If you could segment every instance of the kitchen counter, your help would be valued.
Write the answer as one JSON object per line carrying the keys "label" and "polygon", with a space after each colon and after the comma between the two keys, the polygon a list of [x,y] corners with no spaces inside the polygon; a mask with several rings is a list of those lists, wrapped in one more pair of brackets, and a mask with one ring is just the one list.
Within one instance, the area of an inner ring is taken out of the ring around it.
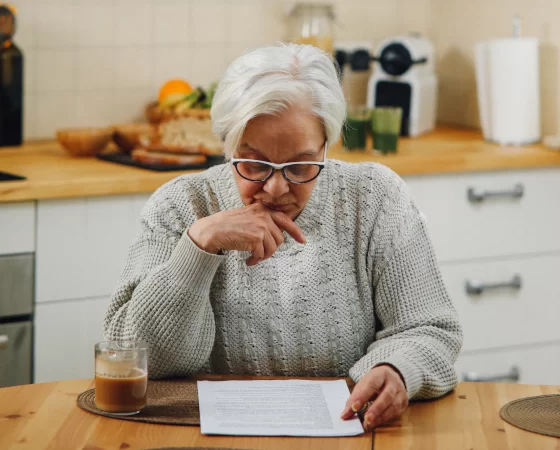
{"label": "kitchen counter", "polygon": [[131,449],[182,446],[287,450],[298,448],[323,450],[362,449],[392,450],[403,449],[427,450],[438,449],[470,450],[558,449],[558,439],[524,431],[509,425],[499,417],[499,409],[509,401],[523,397],[560,392],[560,387],[548,386],[484,383],[461,383],[455,391],[439,400],[413,403],[400,419],[378,429],[374,432],[355,437],[323,438],[216,436],[202,435],[198,426],[180,426],[160,425],[118,420],[94,415],[77,408],[76,401],[78,394],[93,386],[92,380],[68,381],[19,386],[0,389],[0,448],[38,449],[49,448]]}
{"label": "kitchen counter", "polygon": [[[20,148],[0,148],[0,170],[25,176],[28,180],[20,181],[0,182],[0,202],[7,202],[48,199],[142,193],[149,193],[183,172],[155,172],[103,161],[93,158],[71,158],[55,141],[28,143]],[[501,170],[560,166],[560,152],[547,149],[539,145],[520,147],[502,147],[484,142],[479,131],[443,127],[432,133],[417,138],[401,139],[398,154],[389,156],[377,155],[370,150],[348,152],[338,146],[330,150],[329,158],[354,162],[375,161],[386,165],[402,176],[430,174]]]}

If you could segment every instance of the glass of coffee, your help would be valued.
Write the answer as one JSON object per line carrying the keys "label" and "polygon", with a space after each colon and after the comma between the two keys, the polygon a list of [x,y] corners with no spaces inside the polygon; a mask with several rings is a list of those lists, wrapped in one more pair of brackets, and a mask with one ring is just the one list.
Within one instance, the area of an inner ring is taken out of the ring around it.
{"label": "glass of coffee", "polygon": [[148,364],[148,347],[143,341],[106,341],[95,344],[95,402],[98,409],[117,415],[130,415],[137,414],[146,406],[147,398]]}

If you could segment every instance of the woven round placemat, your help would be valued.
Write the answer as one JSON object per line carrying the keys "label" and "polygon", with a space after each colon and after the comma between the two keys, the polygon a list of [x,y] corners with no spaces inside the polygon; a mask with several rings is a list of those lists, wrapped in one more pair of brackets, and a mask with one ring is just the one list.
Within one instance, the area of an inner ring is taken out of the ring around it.
{"label": "woven round placemat", "polygon": [[91,389],[80,394],[77,399],[78,406],[85,410],[98,415],[124,420],[161,424],[184,425],[200,425],[200,419],[197,386],[196,381],[188,380],[156,380],[148,382],[148,391],[147,406],[138,414],[131,416],[118,416],[98,409],[95,404],[95,389]]}
{"label": "woven round placemat", "polygon": [[549,436],[560,437],[560,395],[555,394],[551,395],[545,395],[523,398],[513,401],[503,406],[500,411],[500,417],[510,424],[524,430]]}

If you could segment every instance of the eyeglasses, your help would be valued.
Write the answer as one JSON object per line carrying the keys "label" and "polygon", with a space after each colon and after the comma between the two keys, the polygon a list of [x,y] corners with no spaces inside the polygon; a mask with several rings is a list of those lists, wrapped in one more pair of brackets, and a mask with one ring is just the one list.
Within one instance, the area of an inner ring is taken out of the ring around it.
{"label": "eyeglasses", "polygon": [[265,182],[273,175],[276,170],[280,170],[284,178],[289,182],[296,184],[302,184],[310,182],[317,178],[325,166],[326,160],[327,145],[325,142],[323,162],[295,162],[280,164],[276,164],[263,161],[248,159],[232,158],[232,164],[235,168],[240,176],[248,181],[261,183]]}

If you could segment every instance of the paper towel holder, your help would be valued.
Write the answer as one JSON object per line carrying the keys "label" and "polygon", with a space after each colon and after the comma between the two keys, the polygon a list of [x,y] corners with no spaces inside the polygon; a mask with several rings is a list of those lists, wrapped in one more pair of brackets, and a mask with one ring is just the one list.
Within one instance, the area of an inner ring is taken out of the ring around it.
{"label": "paper towel holder", "polygon": [[512,37],[501,38],[479,43],[475,46],[475,64],[478,102],[481,126],[484,140],[502,145],[526,145],[541,141],[540,102],[539,44],[537,38],[521,37],[521,18],[516,13],[512,20]]}

